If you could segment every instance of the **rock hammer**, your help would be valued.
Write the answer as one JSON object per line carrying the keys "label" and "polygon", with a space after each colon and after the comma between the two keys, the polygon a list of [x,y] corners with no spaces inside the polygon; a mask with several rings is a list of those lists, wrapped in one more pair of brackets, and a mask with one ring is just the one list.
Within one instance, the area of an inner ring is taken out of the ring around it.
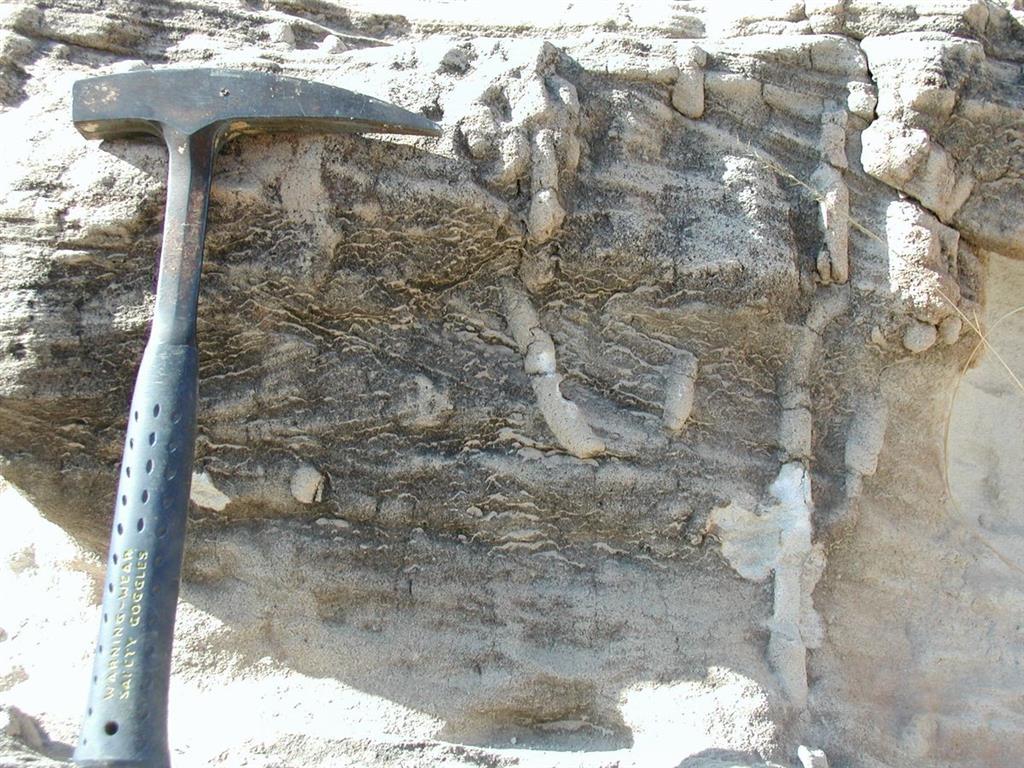
{"label": "rock hammer", "polygon": [[84,79],[73,84],[73,122],[87,139],[119,138],[147,134],[163,138],[169,153],[166,206],[153,321],[135,383],[119,479],[88,707],[74,759],[78,765],[129,768],[168,768],[170,761],[167,737],[168,691],[173,633],[184,548],[195,439],[198,377],[196,334],[197,307],[213,161],[219,147],[232,136],[270,131],[439,135],[439,127],[424,117],[370,97],[328,85],[257,72],[204,69],[143,70]]}

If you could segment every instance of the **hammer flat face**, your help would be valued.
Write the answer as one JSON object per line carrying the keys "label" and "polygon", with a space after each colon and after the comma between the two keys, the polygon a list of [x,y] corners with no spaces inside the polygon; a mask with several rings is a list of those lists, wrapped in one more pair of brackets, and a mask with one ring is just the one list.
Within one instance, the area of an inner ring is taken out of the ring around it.
{"label": "hammer flat face", "polygon": [[377,99],[329,85],[258,72],[205,69],[164,69],[135,71],[80,80],[73,85],[73,121],[80,132],[88,139],[114,138],[142,134],[166,135],[167,130],[189,136],[209,127],[221,127],[221,140],[237,134],[288,131],[351,133],[389,133],[440,136],[439,128],[429,119]]}

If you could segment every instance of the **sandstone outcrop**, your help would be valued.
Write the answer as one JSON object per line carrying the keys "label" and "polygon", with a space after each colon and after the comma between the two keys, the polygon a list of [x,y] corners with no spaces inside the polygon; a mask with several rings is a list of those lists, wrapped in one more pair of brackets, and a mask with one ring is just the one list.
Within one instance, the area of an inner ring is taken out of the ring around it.
{"label": "sandstone outcrop", "polygon": [[[830,2],[582,7],[480,12],[426,3],[394,14],[312,0],[22,3],[7,4],[0,20],[0,420],[0,473],[83,548],[52,566],[92,579],[104,552],[128,398],[149,319],[162,216],[165,151],[159,143],[81,140],[69,119],[70,83],[91,74],[145,66],[210,66],[281,72],[369,93],[439,121],[441,138],[252,136],[229,144],[217,160],[200,306],[200,417],[176,676],[182,701],[202,712],[204,675],[229,686],[262,679],[306,721],[266,737],[239,727],[213,747],[172,727],[182,764],[444,765],[905,765],[966,768],[1014,764],[1022,748],[1021,529],[1001,506],[980,525],[948,510],[944,444],[981,451],[967,436],[945,441],[946,406],[967,366],[977,363],[993,263],[1007,285],[1019,285],[1024,243],[1024,13],[1013,2]],[[0,667],[0,699],[63,739],[71,721],[22,704],[32,680]],[[2,754],[15,766],[40,749],[10,736]],[[993,502],[964,469],[970,500]],[[970,388],[972,408],[997,407]],[[15,633],[0,646],[27,652]],[[258,696],[253,712],[278,711]]]}

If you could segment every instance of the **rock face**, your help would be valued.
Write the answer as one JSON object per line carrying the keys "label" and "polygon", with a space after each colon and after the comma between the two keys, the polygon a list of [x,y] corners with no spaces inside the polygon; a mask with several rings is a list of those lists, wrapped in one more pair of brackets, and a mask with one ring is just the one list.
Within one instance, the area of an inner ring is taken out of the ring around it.
{"label": "rock face", "polygon": [[[81,140],[69,120],[70,83],[87,75],[146,66],[215,66],[278,72],[358,90],[430,116],[444,127],[442,138],[283,136],[237,138],[217,159],[200,306],[200,417],[184,595],[191,624],[176,657],[179,679],[260,677],[263,659],[292,671],[267,683],[292,692],[319,678],[345,703],[332,734],[318,727],[262,744],[246,733],[216,755],[226,765],[259,755],[313,766],[340,753],[354,765],[716,765],[720,764],[982,766],[1014,764],[1021,749],[1020,565],[1022,533],[1002,511],[991,513],[1002,547],[952,513],[944,488],[944,408],[979,340],[990,264],[1024,257],[1024,15],[1010,3],[742,2],[735,9],[559,7],[529,18],[513,7],[483,17],[422,3],[401,16],[307,0],[8,4],[0,23],[0,129],[7,159],[0,173],[0,472],[84,547],[103,556],[128,401],[149,318],[162,217],[165,151],[157,142]],[[369,710],[373,728],[346,722]]]}

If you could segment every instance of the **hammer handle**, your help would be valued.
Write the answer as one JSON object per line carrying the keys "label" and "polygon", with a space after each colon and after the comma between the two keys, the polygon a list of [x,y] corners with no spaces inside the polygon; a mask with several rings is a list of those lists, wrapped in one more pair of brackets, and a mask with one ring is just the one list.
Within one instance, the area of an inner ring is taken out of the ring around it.
{"label": "hammer handle", "polygon": [[165,129],[163,135],[169,151],[167,200],[154,317],[147,346],[136,379],[117,493],[102,607],[102,619],[87,710],[74,760],[80,766],[119,768],[170,768],[167,734],[168,695],[171,652],[185,538],[196,425],[197,376],[196,316],[210,182],[219,128],[188,134]]}
{"label": "hammer handle", "polygon": [[169,768],[167,739],[167,703],[173,632],[185,538],[195,434],[197,391],[197,349],[194,342],[177,345],[151,340],[144,353],[133,396],[117,494],[102,605],[102,622],[96,649],[88,709],[75,759],[77,765],[128,768]]}

